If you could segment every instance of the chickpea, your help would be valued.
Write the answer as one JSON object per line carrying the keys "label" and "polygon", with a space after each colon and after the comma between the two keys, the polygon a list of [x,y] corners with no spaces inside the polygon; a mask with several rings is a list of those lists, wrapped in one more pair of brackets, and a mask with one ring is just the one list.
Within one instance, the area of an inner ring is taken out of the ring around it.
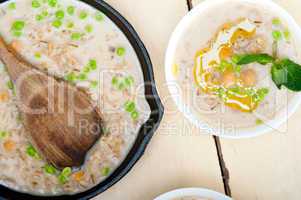
{"label": "chickpea", "polygon": [[236,82],[236,77],[234,72],[232,71],[226,71],[222,74],[221,79],[221,84],[225,87],[227,88],[233,86]]}
{"label": "chickpea", "polygon": [[256,72],[252,69],[247,69],[243,71],[242,72],[240,76],[241,79],[244,86],[249,87],[254,86],[256,84],[257,80],[257,76]]}

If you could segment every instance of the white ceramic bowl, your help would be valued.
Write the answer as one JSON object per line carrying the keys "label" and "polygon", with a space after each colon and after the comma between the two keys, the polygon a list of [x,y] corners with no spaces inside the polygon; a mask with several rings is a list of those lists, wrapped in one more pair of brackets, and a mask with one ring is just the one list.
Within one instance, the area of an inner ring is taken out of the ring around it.
{"label": "white ceramic bowl", "polygon": [[[199,14],[213,6],[227,2],[227,0],[206,0],[195,7],[182,19],[176,28],[171,37],[166,53],[165,61],[165,65],[166,81],[167,81],[169,90],[179,110],[184,113],[185,117],[189,119],[194,125],[201,129],[205,130],[205,132],[214,135],[227,138],[247,138],[257,136],[269,132],[278,128],[282,124],[287,121],[290,116],[296,111],[299,106],[301,102],[301,94],[297,93],[288,103],[288,107],[282,111],[277,113],[276,117],[273,120],[269,121],[262,125],[247,129],[237,130],[235,134],[230,133],[225,130],[219,132],[219,131],[211,127],[206,123],[205,123],[192,114],[189,106],[184,104],[181,96],[177,93],[179,88],[174,86],[178,84],[176,83],[172,74],[170,70],[173,64],[173,60],[177,45],[181,40],[182,36],[184,32],[188,27],[192,25],[192,22]],[[274,2],[270,0],[236,0],[240,2],[253,3],[258,4],[263,7],[268,7],[272,9],[277,13],[280,18],[285,20],[290,28],[291,33],[297,41],[301,41],[301,29],[290,14],[285,10]]]}
{"label": "white ceramic bowl", "polygon": [[172,200],[176,198],[187,197],[195,196],[195,197],[212,199],[213,200],[232,200],[231,198],[226,196],[222,194],[211,190],[200,188],[187,188],[185,189],[180,189],[169,192],[162,195],[154,199],[155,200]]}

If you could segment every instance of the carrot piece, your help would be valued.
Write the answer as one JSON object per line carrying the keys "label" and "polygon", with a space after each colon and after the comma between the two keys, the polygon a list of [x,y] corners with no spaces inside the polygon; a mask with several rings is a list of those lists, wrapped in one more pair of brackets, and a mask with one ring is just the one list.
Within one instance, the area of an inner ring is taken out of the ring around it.
{"label": "carrot piece", "polygon": [[79,171],[73,174],[74,181],[75,179],[77,182],[81,181],[84,176],[85,175],[83,171]]}
{"label": "carrot piece", "polygon": [[8,91],[4,91],[0,93],[0,102],[7,102],[9,99],[9,95]]}
{"label": "carrot piece", "polygon": [[15,149],[16,143],[14,141],[10,140],[6,140],[3,144],[5,150],[8,151],[13,151]]}

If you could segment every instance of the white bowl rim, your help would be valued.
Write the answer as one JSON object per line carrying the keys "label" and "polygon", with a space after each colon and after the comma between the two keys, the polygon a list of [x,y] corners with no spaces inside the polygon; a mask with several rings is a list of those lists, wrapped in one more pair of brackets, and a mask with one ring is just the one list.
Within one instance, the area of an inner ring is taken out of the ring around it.
{"label": "white bowl rim", "polygon": [[[286,114],[285,117],[279,117],[274,119],[269,122],[270,126],[264,125],[257,126],[252,129],[252,131],[248,130],[243,130],[237,131],[237,134],[233,135],[229,134],[225,131],[222,133],[218,133],[212,130],[209,124],[203,122],[198,119],[190,112],[190,108],[182,102],[181,98],[177,95],[173,95],[175,90],[170,84],[167,84],[174,101],[178,108],[190,122],[199,128],[204,129],[212,135],[215,135],[224,138],[234,139],[249,138],[255,137],[270,132],[276,128],[280,127],[283,123],[287,121],[297,110],[301,103],[301,93],[296,93],[290,101],[288,107],[287,112],[283,113],[283,112],[277,114],[277,116],[281,114]],[[172,59],[177,45],[177,42],[181,39],[182,33],[190,24],[190,20],[191,22],[197,14],[210,7],[210,6],[229,1],[227,0],[205,0],[198,5],[194,7],[191,11],[186,14],[179,23],[172,34],[166,51],[165,58],[165,74],[167,83],[174,82],[174,79],[171,73],[170,67],[173,63]],[[256,3],[268,6],[278,12],[278,14],[281,18],[286,20],[289,25],[290,29],[298,39],[301,42],[301,30],[299,26],[293,17],[283,8],[271,0],[235,0],[241,2],[243,1],[252,3]]]}
{"label": "white bowl rim", "polygon": [[185,197],[194,196],[198,196],[201,198],[211,198],[215,200],[231,200],[233,199],[225,195],[212,190],[207,189],[203,188],[182,188],[184,189],[179,189],[171,191],[161,195],[153,200],[171,200],[175,198]]}

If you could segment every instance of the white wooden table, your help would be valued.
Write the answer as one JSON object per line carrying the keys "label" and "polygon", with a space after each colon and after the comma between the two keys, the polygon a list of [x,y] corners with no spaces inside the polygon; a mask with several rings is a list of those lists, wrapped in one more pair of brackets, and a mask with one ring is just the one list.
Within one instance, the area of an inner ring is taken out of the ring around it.
{"label": "white wooden table", "polygon": [[[257,138],[241,140],[226,140],[200,134],[199,130],[194,127],[178,112],[168,112],[176,110],[175,106],[170,97],[165,83],[164,72],[164,56],[170,35],[181,18],[188,12],[188,8],[195,5],[204,0],[105,0],[127,18],[135,28],[149,51],[154,67],[155,77],[160,96],[167,112],[160,127],[156,133],[147,149],[145,154],[128,175],[107,191],[95,198],[97,200],[150,200],[162,193],[181,187],[205,187],[222,193],[231,194],[234,199],[243,200],[252,200],[256,199],[265,200],[301,200],[301,109],[288,121],[288,128],[285,134],[271,133]],[[301,0],[274,0],[290,12],[301,26]]]}

